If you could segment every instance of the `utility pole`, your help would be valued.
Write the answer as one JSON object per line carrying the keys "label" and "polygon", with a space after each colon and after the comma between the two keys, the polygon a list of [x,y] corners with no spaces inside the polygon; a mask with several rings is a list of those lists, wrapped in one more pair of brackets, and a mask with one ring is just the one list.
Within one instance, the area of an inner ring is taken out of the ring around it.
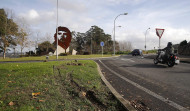
{"label": "utility pole", "polygon": [[57,31],[57,37],[56,44],[57,42],[56,47],[57,49],[56,54],[56,58],[58,61],[58,0],[57,1],[57,23],[56,27]]}
{"label": "utility pole", "polygon": [[147,31],[151,28],[148,28],[145,33],[145,54],[146,52],[146,46],[147,48],[146,43],[146,39]]}

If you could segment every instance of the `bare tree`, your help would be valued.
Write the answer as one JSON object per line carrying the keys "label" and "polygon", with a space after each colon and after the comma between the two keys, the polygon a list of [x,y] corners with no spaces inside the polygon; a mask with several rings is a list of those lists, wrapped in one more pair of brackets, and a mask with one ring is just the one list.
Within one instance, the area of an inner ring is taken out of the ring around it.
{"label": "bare tree", "polygon": [[51,33],[46,32],[44,36],[43,41],[49,41],[51,44],[53,42],[53,38],[55,37],[51,36]]}
{"label": "bare tree", "polygon": [[36,34],[35,37],[34,43],[35,47],[35,54],[37,52],[38,44],[41,43],[42,39],[41,38],[41,34],[40,30],[36,30],[34,33]]}
{"label": "bare tree", "polygon": [[19,26],[19,32],[17,42],[20,46],[21,54],[22,56],[23,49],[30,46],[29,35],[31,35],[31,32],[28,24],[26,23],[24,18],[20,18],[22,19],[18,18],[17,21],[17,22]]}
{"label": "bare tree", "polygon": [[119,47],[120,51],[131,51],[132,49],[132,45],[130,41],[119,41]]}
{"label": "bare tree", "polygon": [[31,48],[34,47],[35,47],[35,41],[29,40],[28,41],[27,47],[29,50],[31,56]]}

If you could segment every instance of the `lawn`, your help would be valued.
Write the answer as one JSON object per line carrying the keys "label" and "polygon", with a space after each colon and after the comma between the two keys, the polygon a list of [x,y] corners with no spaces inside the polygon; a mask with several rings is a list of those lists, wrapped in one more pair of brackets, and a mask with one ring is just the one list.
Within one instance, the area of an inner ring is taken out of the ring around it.
{"label": "lawn", "polygon": [[68,111],[75,110],[102,110],[124,110],[123,106],[117,100],[108,89],[102,82],[97,70],[97,67],[95,62],[91,60],[80,60],[78,61],[60,61],[62,62],[54,61],[50,62],[28,63],[8,63],[0,64],[0,110],[19,110],[23,111],[34,110],[64,110]]}
{"label": "lawn", "polygon": [[[93,54],[95,55],[75,55],[61,56],[58,57],[59,60],[68,59],[81,59],[85,58],[83,59],[88,58],[95,58],[108,57],[112,57],[111,53],[110,55],[102,55],[104,56],[100,55],[96,54],[98,55]],[[1,57],[0,56],[0,61],[24,61],[39,60],[46,60],[46,56],[35,56],[37,57],[30,56],[32,57],[27,57],[13,58],[8,58],[8,57],[4,59]],[[56,56],[49,56],[49,60],[56,60]]]}

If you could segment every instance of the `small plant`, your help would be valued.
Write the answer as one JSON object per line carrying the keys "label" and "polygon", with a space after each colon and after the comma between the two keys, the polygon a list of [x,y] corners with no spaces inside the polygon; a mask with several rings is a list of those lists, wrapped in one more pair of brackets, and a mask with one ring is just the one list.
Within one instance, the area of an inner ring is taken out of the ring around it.
{"label": "small plant", "polygon": [[60,53],[59,56],[67,56],[69,54],[65,53]]}

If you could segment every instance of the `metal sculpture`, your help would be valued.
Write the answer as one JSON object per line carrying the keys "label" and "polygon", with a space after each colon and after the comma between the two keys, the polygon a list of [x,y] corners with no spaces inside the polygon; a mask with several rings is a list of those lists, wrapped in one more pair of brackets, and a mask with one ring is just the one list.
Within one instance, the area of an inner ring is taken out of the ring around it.
{"label": "metal sculpture", "polygon": [[66,50],[69,46],[71,41],[71,37],[72,38],[70,30],[68,28],[59,26],[57,30],[56,28],[56,33],[54,35],[55,42],[57,45],[57,35],[61,35],[61,37],[62,38],[58,39],[58,45],[62,47],[64,50],[65,48],[65,52],[66,54]]}

